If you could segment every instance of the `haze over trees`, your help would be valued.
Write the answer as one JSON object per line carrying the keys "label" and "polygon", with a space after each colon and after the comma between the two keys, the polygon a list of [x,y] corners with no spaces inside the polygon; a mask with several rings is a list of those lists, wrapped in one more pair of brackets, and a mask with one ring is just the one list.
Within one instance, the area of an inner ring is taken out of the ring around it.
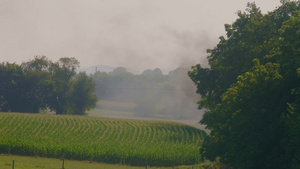
{"label": "haze over trees", "polygon": [[[200,97],[195,93],[196,89],[193,83],[187,75],[188,69],[183,68],[179,68],[170,72],[168,75],[163,75],[162,71],[158,68],[151,70],[149,69],[142,72],[144,73],[138,75],[128,72],[125,68],[119,67],[108,73],[97,71],[93,76],[96,86],[96,94],[99,99],[100,100],[131,103],[135,105],[133,109],[125,110],[134,112],[134,116],[143,117],[150,117],[176,119],[192,119],[202,117],[197,108],[196,102]],[[120,109],[116,107],[116,111]]]}
{"label": "haze over trees", "polygon": [[76,70],[79,66],[79,62],[74,58],[61,58],[56,63],[49,60],[44,56],[37,56],[32,60],[25,62],[20,65],[13,63],[4,62],[0,64],[0,111],[5,112],[22,112],[37,113],[40,111],[48,108],[58,114],[85,114],[85,111],[95,106],[97,99],[96,95],[94,95],[95,88],[95,84],[92,78],[83,73],[76,74]]}
{"label": "haze over trees", "polygon": [[200,122],[206,125],[211,132],[208,138],[204,142],[201,152],[206,159],[213,160],[219,156],[221,162],[235,168],[283,168],[300,168],[300,97],[300,1],[283,1],[281,6],[267,14],[262,14],[258,7],[253,3],[249,3],[246,12],[238,11],[238,18],[234,23],[225,25],[227,37],[220,36],[220,41],[215,48],[208,50],[209,67],[205,68],[196,64],[188,74],[197,86],[197,92],[203,97],[199,102],[199,108],[205,108],[206,112]]}

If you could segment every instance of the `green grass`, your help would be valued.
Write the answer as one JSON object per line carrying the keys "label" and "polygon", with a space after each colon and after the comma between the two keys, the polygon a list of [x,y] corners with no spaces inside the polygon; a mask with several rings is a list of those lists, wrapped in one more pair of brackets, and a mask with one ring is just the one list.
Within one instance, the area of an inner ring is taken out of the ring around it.
{"label": "green grass", "polygon": [[[35,157],[20,156],[14,155],[6,155],[0,154],[0,168],[3,169],[12,169],[12,164],[14,160],[14,168],[17,169],[61,169],[63,161],[60,159],[49,158]],[[138,167],[124,165],[118,164],[109,164],[86,161],[84,161],[64,160],[64,168],[67,169],[145,169],[146,167],[146,166]],[[211,163],[207,163],[205,164],[196,165],[190,166],[176,166],[174,169],[203,169],[208,166],[211,166]],[[153,167],[147,166],[147,167],[149,169],[173,169],[173,168],[174,167]]]}
{"label": "green grass", "polygon": [[144,166],[146,163],[152,166],[172,166],[197,164],[201,162],[201,157],[199,152],[205,133],[202,131],[193,127],[179,123],[167,121],[141,120],[130,120],[97,118],[93,118],[78,116],[62,116],[56,115],[34,114],[6,113],[0,113],[0,153],[57,158],[62,158],[77,160],[91,160],[101,162],[116,164],[123,160],[127,165]]}
{"label": "green grass", "polygon": [[[12,164],[14,159],[14,165],[15,169],[61,169],[63,161],[60,159],[43,158],[39,157],[27,157],[23,156],[5,155],[0,155],[0,168],[3,169],[12,169]],[[67,169],[132,169],[137,169],[146,168],[144,167],[122,166],[123,165],[113,164],[108,164],[92,162],[92,163],[88,161],[83,161],[65,160],[64,163],[64,168]]]}

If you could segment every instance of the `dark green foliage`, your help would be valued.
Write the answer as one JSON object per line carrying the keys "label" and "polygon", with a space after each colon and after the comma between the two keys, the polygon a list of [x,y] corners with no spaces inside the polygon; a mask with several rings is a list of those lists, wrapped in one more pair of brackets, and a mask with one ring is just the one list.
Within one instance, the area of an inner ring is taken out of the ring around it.
{"label": "dark green foliage", "polygon": [[92,78],[92,77],[87,76],[85,73],[81,72],[75,77],[77,78],[72,79],[71,84],[71,88],[68,93],[67,99],[68,103],[69,114],[76,114],[81,115],[85,114],[86,111],[92,109],[90,108],[94,108],[98,99],[96,95],[91,94],[95,92],[95,84]]}
{"label": "dark green foliage", "polygon": [[76,68],[79,67],[79,62],[74,58],[61,58],[58,62],[54,63],[50,61],[44,56],[36,56],[32,61],[25,62],[20,65],[7,63],[0,63],[0,111],[7,112],[24,112],[37,113],[41,110],[49,108],[59,114],[66,114],[68,109],[70,114],[84,114],[85,111],[95,106],[97,99],[95,95],[94,96],[95,84],[91,78],[82,73],[76,76]]}
{"label": "dark green foliage", "polygon": [[22,68],[18,65],[13,63],[14,64],[6,63],[1,63],[0,66],[0,110],[3,111],[15,111],[22,112],[26,111],[26,104],[24,104],[25,99],[25,95],[20,95],[20,93],[25,92],[26,88],[23,85],[25,80],[23,74]]}
{"label": "dark green foliage", "polygon": [[21,96],[25,96],[26,100],[25,102],[28,108],[22,111],[27,112],[37,113],[42,109],[46,109],[47,105],[47,98],[52,90],[53,87],[50,79],[51,77],[47,70],[49,66],[50,62],[45,56],[36,56],[35,59],[28,62],[22,63],[21,66],[23,70],[23,74],[24,82],[23,81],[24,92],[20,92]]}
{"label": "dark green foliage", "polygon": [[68,106],[67,105],[67,93],[68,93],[71,86],[70,80],[76,75],[76,70],[79,66],[79,62],[74,58],[60,58],[58,62],[54,63],[51,63],[50,68],[49,66],[49,71],[51,75],[51,80],[53,81],[54,87],[49,98],[49,100],[48,104],[50,109],[56,112],[56,114],[66,114]]}
{"label": "dark green foliage", "polygon": [[201,152],[207,159],[213,160],[218,156],[222,162],[234,168],[298,168],[300,150],[298,144],[300,140],[298,135],[300,131],[299,122],[299,87],[300,54],[299,50],[300,28],[300,22],[299,15],[300,5],[299,1],[295,2],[283,1],[282,5],[275,10],[264,15],[260,11],[254,4],[248,4],[247,12],[238,12],[239,18],[231,25],[224,25],[227,32],[227,39],[221,37],[218,45],[213,50],[208,50],[209,68],[203,68],[197,64],[188,74],[197,86],[197,93],[201,94],[200,108],[206,108],[206,112],[201,121],[211,132],[209,137],[204,142]]}

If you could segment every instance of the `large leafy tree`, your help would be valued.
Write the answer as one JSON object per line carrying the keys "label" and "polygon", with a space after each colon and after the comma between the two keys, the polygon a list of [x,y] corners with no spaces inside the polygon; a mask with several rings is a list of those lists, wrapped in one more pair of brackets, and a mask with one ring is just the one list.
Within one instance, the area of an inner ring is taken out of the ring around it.
{"label": "large leafy tree", "polygon": [[47,77],[44,72],[37,69],[31,67],[31,63],[37,62],[37,58],[34,60],[20,65],[8,63],[2,63],[0,66],[0,80],[1,78],[0,85],[0,110],[7,112],[25,112],[38,113],[40,109],[46,108],[46,104],[44,101],[45,96],[47,95],[45,89],[46,89],[45,84],[45,80]]}
{"label": "large leafy tree", "polygon": [[52,63],[51,64],[49,70],[51,74],[52,80],[54,84],[54,87],[50,96],[49,99],[48,105],[50,109],[56,112],[56,114],[66,114],[67,112],[67,93],[69,92],[71,85],[71,80],[76,74],[76,69],[79,68],[79,61],[74,58],[73,58],[63,57],[65,58],[60,58],[58,62]]}
{"label": "large leafy tree", "polygon": [[213,160],[219,156],[222,162],[236,168],[297,168],[299,164],[299,135],[300,130],[299,121],[299,73],[300,64],[299,45],[299,11],[300,7],[299,2],[282,1],[282,5],[275,10],[263,16],[255,4],[249,4],[245,13],[238,12],[239,18],[231,25],[225,25],[227,38],[221,37],[219,43],[214,49],[208,50],[209,68],[204,68],[199,65],[192,67],[189,75],[197,86],[197,92],[203,96],[198,107],[207,109],[200,123],[207,125],[211,131],[210,136],[205,141],[201,151],[206,158]]}
{"label": "large leafy tree", "polygon": [[0,67],[0,78],[1,80],[0,85],[1,101],[0,107],[1,111],[10,112],[8,111],[19,112],[25,112],[38,113],[41,109],[45,109],[47,105],[47,98],[51,90],[52,85],[49,81],[50,77],[47,70],[50,62],[48,60],[45,56],[36,56],[34,59],[27,62],[24,62],[20,65],[8,63],[2,63]]}
{"label": "large leafy tree", "polygon": [[282,144],[285,150],[284,159],[290,164],[291,168],[300,168],[300,144],[299,146],[300,138],[300,108],[300,69],[300,41],[299,43],[300,35],[300,12],[299,10],[295,13],[288,20],[284,22],[282,27],[279,31],[280,37],[274,40],[271,44],[278,47],[273,50],[271,55],[269,56],[271,61],[280,63],[280,73],[283,77],[283,87],[278,90],[283,90],[282,99],[285,104],[285,113],[282,114],[282,120],[284,124],[286,130],[285,131],[286,134],[285,139],[282,140]]}
{"label": "large leafy tree", "polygon": [[26,107],[26,112],[37,113],[41,110],[47,108],[47,104],[48,98],[51,93],[53,88],[53,84],[51,80],[51,77],[48,71],[51,62],[45,57],[47,56],[35,56],[34,60],[31,60],[27,62],[22,62],[21,66],[23,70],[23,75],[24,79],[23,84],[24,92],[21,94],[25,96],[24,101],[26,103],[27,109]]}
{"label": "large leafy tree", "polygon": [[71,87],[68,93],[67,106],[68,104],[68,113],[73,114],[83,115],[88,110],[95,107],[96,103],[98,99],[96,95],[94,94],[96,87],[95,82],[94,82],[92,77],[88,76],[84,73],[80,72],[76,77],[71,80]]}
{"label": "large leafy tree", "polygon": [[26,90],[22,87],[24,80],[23,74],[21,66],[18,65],[14,63],[9,63],[5,62],[0,64],[0,111],[11,112],[25,112],[26,110],[25,111],[26,104],[24,104],[24,96],[22,93]]}

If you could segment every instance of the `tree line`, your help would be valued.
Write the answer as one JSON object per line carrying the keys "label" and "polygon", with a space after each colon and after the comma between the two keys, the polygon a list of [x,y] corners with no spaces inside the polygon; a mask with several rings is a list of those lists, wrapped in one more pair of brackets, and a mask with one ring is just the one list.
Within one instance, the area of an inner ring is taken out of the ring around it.
{"label": "tree line", "polygon": [[147,69],[141,74],[133,74],[127,71],[126,68],[118,67],[111,72],[104,72],[98,71],[93,74],[93,78],[96,84],[96,91],[95,93],[100,100],[106,100],[120,102],[129,102],[136,105],[133,109],[123,110],[133,112],[135,116],[146,117],[154,117],[178,119],[191,118],[199,117],[199,110],[197,110],[196,101],[200,98],[195,92],[196,89],[193,83],[187,75],[188,69],[184,68],[178,68],[172,71],[170,71],[168,75],[164,75],[159,68],[153,70]]}
{"label": "tree line", "polygon": [[5,112],[22,112],[37,113],[43,110],[49,109],[57,114],[85,114],[85,111],[95,106],[98,97],[94,94],[95,90],[95,84],[92,77],[89,76],[82,72],[76,74],[76,69],[79,68],[79,61],[74,58],[63,57],[56,62],[52,62],[45,56],[35,56],[34,59],[19,65],[15,63],[1,62],[0,67],[0,111]]}
{"label": "tree line", "polygon": [[206,159],[214,160],[219,156],[222,163],[234,168],[283,168],[300,168],[300,69],[300,1],[281,0],[281,6],[266,14],[262,14],[259,8],[253,3],[249,3],[245,12],[239,11],[237,20],[231,24],[225,24],[226,37],[221,36],[219,42],[215,48],[208,50],[209,67],[203,67],[199,64],[192,67],[189,75],[197,87],[197,92],[203,97],[199,102],[199,108],[205,108],[206,112],[200,122],[206,125],[211,132],[207,139],[205,139],[201,152]]}

